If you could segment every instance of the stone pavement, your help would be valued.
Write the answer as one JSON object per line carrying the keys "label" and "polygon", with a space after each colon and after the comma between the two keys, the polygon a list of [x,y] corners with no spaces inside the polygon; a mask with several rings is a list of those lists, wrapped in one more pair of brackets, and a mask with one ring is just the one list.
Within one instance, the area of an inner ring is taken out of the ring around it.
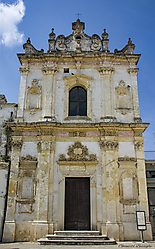
{"label": "stone pavement", "polygon": [[54,245],[41,245],[37,243],[25,242],[7,243],[0,243],[0,249],[60,249],[62,246],[63,248],[64,249],[73,249],[71,248],[78,249],[89,249],[87,248],[94,249],[120,249],[139,248],[146,248],[155,249],[155,241],[145,242],[144,243],[137,241],[139,242],[117,242],[117,244],[115,245],[93,245]]}

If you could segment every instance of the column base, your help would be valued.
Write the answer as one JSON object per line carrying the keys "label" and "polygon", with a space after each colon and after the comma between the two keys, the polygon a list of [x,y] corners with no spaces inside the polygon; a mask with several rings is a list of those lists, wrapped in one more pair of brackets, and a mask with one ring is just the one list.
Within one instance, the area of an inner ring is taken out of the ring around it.
{"label": "column base", "polygon": [[5,221],[3,235],[2,242],[14,242],[15,240],[15,221]]}

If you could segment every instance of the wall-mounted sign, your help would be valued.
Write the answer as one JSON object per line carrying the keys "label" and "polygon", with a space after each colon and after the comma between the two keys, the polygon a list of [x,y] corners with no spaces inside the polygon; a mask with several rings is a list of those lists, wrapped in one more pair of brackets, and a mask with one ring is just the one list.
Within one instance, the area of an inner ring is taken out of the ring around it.
{"label": "wall-mounted sign", "polygon": [[145,211],[136,211],[136,215],[137,225],[137,229],[143,231],[141,230],[146,230],[147,229],[146,224],[146,222]]}

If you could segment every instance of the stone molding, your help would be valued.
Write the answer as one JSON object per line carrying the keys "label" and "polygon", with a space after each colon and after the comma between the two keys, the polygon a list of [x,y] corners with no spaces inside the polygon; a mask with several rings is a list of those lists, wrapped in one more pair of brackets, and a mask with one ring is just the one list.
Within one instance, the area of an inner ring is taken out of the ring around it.
{"label": "stone molding", "polygon": [[114,72],[114,68],[112,67],[104,67],[102,66],[98,68],[99,73],[102,75],[109,75],[113,73]]}
{"label": "stone molding", "polygon": [[139,68],[130,68],[127,70],[129,74],[137,76],[136,75],[138,74],[139,70]]}
{"label": "stone molding", "polygon": [[134,143],[135,150],[143,150],[144,146],[144,142],[142,141],[135,141],[135,145]]}
{"label": "stone molding", "polygon": [[119,143],[116,141],[101,141],[100,144],[100,148],[104,150],[118,150],[119,146]]}
{"label": "stone molding", "polygon": [[97,163],[97,158],[95,154],[89,154],[87,146],[82,145],[82,143],[80,142],[76,142],[71,146],[69,146],[67,154],[70,157],[66,158],[65,154],[61,154],[58,161],[96,161]]}
{"label": "stone molding", "polygon": [[128,161],[132,162],[136,162],[136,158],[135,157],[131,157],[125,156],[127,157],[119,157],[118,160],[120,162],[130,162]]}

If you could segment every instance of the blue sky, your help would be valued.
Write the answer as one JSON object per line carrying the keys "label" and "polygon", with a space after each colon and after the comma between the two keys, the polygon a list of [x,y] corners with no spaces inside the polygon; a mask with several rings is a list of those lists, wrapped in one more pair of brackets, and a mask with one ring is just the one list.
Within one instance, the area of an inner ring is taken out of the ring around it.
{"label": "blue sky", "polygon": [[155,0],[95,0],[80,0],[76,1],[68,0],[61,0],[57,1],[49,0],[23,0],[16,1],[13,0],[9,1],[0,1],[0,93],[6,95],[8,102],[14,102],[18,103],[18,95],[20,80],[20,75],[18,69],[20,65],[16,54],[23,52],[22,44],[30,37],[33,45],[40,50],[42,47],[46,52],[48,49],[48,35],[54,27],[56,35],[62,34],[67,35],[72,32],[71,27],[72,22],[76,20],[78,11],[81,14],[80,19],[85,22],[86,27],[85,32],[90,35],[94,33],[101,35],[105,27],[109,33],[110,45],[110,51],[113,52],[115,48],[122,49],[126,44],[130,36],[133,42],[136,46],[135,53],[142,54],[138,66],[140,70],[138,76],[138,84],[140,105],[141,117],[144,122],[148,122],[151,124],[145,133],[145,150],[155,150],[155,130],[155,79],[155,4]]}

